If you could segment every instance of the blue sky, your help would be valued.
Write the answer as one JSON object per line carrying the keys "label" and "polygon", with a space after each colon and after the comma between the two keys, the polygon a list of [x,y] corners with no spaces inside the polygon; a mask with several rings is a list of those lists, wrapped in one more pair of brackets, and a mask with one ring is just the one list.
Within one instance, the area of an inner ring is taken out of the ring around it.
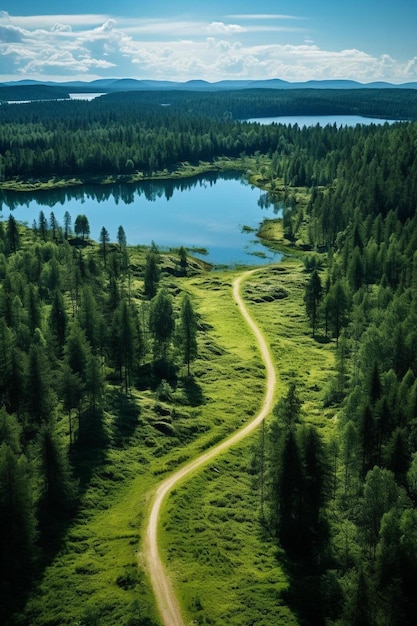
{"label": "blue sky", "polygon": [[291,82],[315,79],[353,79],[363,83],[382,80],[398,83],[417,81],[417,3],[413,0],[355,0],[339,2],[335,0],[173,0],[119,0],[69,0],[65,3],[54,0],[0,0],[0,81],[28,79],[47,80],[93,80],[98,78],[127,77],[142,79],[177,80],[205,79],[211,82],[226,79],[257,79],[280,78]]}

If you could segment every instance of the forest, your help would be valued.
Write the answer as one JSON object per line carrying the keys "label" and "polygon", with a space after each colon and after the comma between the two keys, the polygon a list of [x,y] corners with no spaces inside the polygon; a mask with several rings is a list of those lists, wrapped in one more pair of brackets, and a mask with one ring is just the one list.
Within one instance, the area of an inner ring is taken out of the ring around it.
{"label": "forest", "polygon": [[417,119],[417,91],[404,89],[370,90],[287,90],[281,91],[260,89],[221,93],[175,92],[135,92],[108,94],[91,102],[69,101],[50,101],[0,106],[0,180],[28,179],[50,177],[80,177],[114,175],[132,175],[138,171],[147,174],[174,168],[183,162],[196,163],[221,157],[235,158],[242,154],[273,153],[279,141],[293,142],[291,135],[296,131],[286,126],[253,124],[241,120],[256,116],[350,114],[391,119]]}
{"label": "forest", "polygon": [[[132,387],[152,388],[161,399],[169,390],[182,364],[189,370],[196,355],[197,321],[190,298],[185,293],[176,311],[171,293],[159,286],[161,269],[159,252],[155,244],[148,249],[139,272],[143,282],[141,294],[131,295],[129,251],[123,226],[119,226],[117,244],[110,244],[107,229],[102,227],[99,246],[88,245],[89,225],[85,215],[77,215],[74,221],[67,211],[62,225],[58,224],[53,213],[47,218],[42,210],[32,229],[22,228],[11,214],[6,224],[0,221],[1,260],[0,323],[1,358],[0,367],[0,450],[1,606],[3,621],[38,569],[44,565],[65,523],[76,513],[78,499],[84,487],[86,458],[91,463],[98,450],[105,450],[110,440],[103,418],[121,396],[129,398]],[[180,247],[169,270],[181,277],[189,266],[185,249]],[[115,424],[111,440],[121,447],[130,425]],[[168,429],[163,419],[157,428]]]}
{"label": "forest", "polygon": [[[302,624],[400,626],[414,623],[416,611],[417,527],[417,124],[409,122],[348,128],[263,125],[234,121],[233,116],[176,113],[174,107],[154,107],[155,94],[139,107],[136,93],[114,107],[114,95],[96,103],[45,103],[1,108],[0,149],[3,181],[16,176],[28,177],[167,168],[180,161],[239,156],[242,152],[268,155],[268,166],[262,166],[262,183],[272,195],[287,200],[282,225],[287,247],[304,259],[303,312],[314,342],[335,345],[336,367],[321,404],[337,411],[337,435],[329,442],[311,425],[303,409],[296,379],[277,403],[259,463],[259,453],[252,462],[257,483],[263,485],[258,529],[266,529],[298,580],[298,589],[286,597]],[[125,429],[142,429],[142,425],[117,422],[109,440],[107,415],[136,389],[148,389],[169,403],[173,387],[189,385],[203,327],[187,292],[177,298],[160,283],[162,275],[180,278],[191,271],[191,261],[183,248],[171,254],[169,267],[154,244],[138,256],[128,246],[122,225],[112,245],[104,225],[98,243],[90,243],[87,216],[66,216],[64,225],[42,212],[31,228],[20,226],[12,216],[0,226],[0,398],[0,537],[2,620],[9,624],[31,623],[22,606],[29,589],[53,555],[52,547],[77,513],[87,458],[124,441]],[[128,624],[152,624],[148,615]],[[169,426],[161,419],[158,427],[168,435]],[[140,288],[131,289],[133,280],[140,280]],[[189,96],[197,102],[201,94]]]}
{"label": "forest", "polygon": [[310,577],[316,577],[315,593],[321,593],[320,608],[307,607],[307,623],[373,624],[412,624],[417,607],[412,583],[417,573],[416,448],[417,404],[417,318],[417,251],[416,126],[410,123],[389,128],[302,131],[291,147],[283,145],[272,156],[271,177],[283,177],[289,187],[306,185],[311,191],[306,207],[292,200],[284,218],[284,229],[289,241],[304,240],[315,250],[325,252],[325,262],[321,254],[306,259],[305,309],[313,335],[319,343],[333,338],[337,346],[335,375],[323,403],[340,405],[337,443],[325,446],[317,433],[303,426],[296,385],[290,386],[286,396],[277,404],[276,421],[270,433],[270,520],[279,542],[287,548],[295,562],[303,562]]}

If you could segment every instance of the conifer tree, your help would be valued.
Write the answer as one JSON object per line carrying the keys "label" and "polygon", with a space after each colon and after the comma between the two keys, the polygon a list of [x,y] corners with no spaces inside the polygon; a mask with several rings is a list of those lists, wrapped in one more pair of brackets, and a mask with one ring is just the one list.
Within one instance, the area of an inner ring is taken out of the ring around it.
{"label": "conifer tree", "polygon": [[7,233],[7,249],[9,253],[16,253],[20,246],[20,235],[18,227],[14,217],[11,213],[8,218]]}
{"label": "conifer tree", "polygon": [[151,300],[149,319],[149,327],[154,339],[154,344],[153,348],[155,360],[166,360],[168,353],[171,339],[174,331],[175,325],[172,301],[166,290],[161,289],[155,297]]}
{"label": "conifer tree", "polygon": [[47,220],[43,211],[41,210],[39,214],[38,227],[38,231],[41,238],[44,243],[47,239],[48,233],[48,224]]}
{"label": "conifer tree", "polygon": [[69,463],[64,449],[59,439],[53,421],[48,424],[44,424],[39,432],[38,441],[38,457],[40,462],[41,474],[41,493],[40,500],[41,512],[43,524],[49,527],[50,521],[49,516],[53,513],[54,515],[62,514],[69,505],[74,492]]}
{"label": "conifer tree", "polygon": [[103,259],[104,266],[106,269],[107,263],[108,244],[110,241],[110,237],[108,232],[104,225],[101,229],[100,234],[100,238],[101,252]]}
{"label": "conifer tree", "polygon": [[319,311],[323,291],[320,278],[318,271],[314,269],[308,282],[307,282],[304,300],[306,308],[307,315],[310,321],[312,327],[313,337],[316,335]]}
{"label": "conifer tree", "polygon": [[52,381],[49,361],[46,352],[45,346],[34,342],[31,346],[29,351],[28,370],[26,380],[26,391],[27,409],[30,421],[39,426],[48,422],[51,418],[56,401],[55,395],[52,388]]}
{"label": "conifer tree", "polygon": [[72,220],[71,216],[67,210],[64,214],[64,237],[67,241],[71,233],[71,226]]}
{"label": "conifer tree", "polygon": [[189,294],[184,294],[181,304],[180,318],[177,333],[177,341],[183,355],[183,361],[187,367],[187,373],[190,377],[190,369],[191,361],[196,358],[198,349],[197,344],[197,322]]}
{"label": "conifer tree", "polygon": [[159,257],[159,253],[155,245],[153,243],[146,256],[145,272],[144,277],[144,292],[150,301],[155,296],[157,292],[160,278]]}
{"label": "conifer tree", "polygon": [[54,341],[56,344],[56,348],[59,356],[63,355],[62,354],[65,342],[68,322],[64,299],[61,291],[55,288],[53,295],[51,309],[49,315],[49,324]]}

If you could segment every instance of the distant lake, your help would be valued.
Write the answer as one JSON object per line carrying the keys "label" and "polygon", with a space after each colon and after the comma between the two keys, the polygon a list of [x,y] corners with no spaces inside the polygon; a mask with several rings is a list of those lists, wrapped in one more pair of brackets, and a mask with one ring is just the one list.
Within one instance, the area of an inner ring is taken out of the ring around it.
{"label": "distant lake", "polygon": [[7,220],[11,209],[16,220],[32,225],[34,220],[38,221],[40,209],[48,219],[52,210],[60,225],[67,210],[71,216],[73,225],[77,214],[85,214],[89,221],[91,239],[99,240],[100,231],[103,226],[108,230],[111,240],[115,242],[119,225],[123,225],[129,245],[144,244],[149,245],[153,240],[160,249],[183,246],[189,248],[206,248],[208,253],[203,258],[216,265],[256,265],[280,260],[280,257],[261,244],[255,233],[263,219],[276,217],[282,210],[282,205],[274,203],[269,194],[249,184],[241,174],[233,173],[212,173],[186,180],[146,181],[140,184],[126,184],[76,187],[64,190],[40,191],[35,193],[0,191],[0,203],[3,219]]}
{"label": "distant lake", "polygon": [[245,121],[251,122],[257,122],[261,124],[271,124],[273,123],[287,125],[293,125],[297,124],[300,127],[307,126],[307,127],[319,125],[323,127],[336,124],[337,127],[348,126],[355,126],[358,124],[362,124],[366,125],[375,124],[380,125],[386,123],[392,124],[396,121],[377,118],[373,118],[355,115],[307,115],[303,116],[299,115],[293,116],[286,116],[270,117],[252,118]]}
{"label": "distant lake", "polygon": [[105,95],[105,93],[70,93],[69,95],[71,100],[78,100],[91,101],[103,95]]}

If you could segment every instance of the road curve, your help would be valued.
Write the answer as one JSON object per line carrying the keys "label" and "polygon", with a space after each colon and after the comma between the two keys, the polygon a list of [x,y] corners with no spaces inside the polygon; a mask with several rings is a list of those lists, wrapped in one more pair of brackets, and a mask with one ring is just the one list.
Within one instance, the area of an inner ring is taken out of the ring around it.
{"label": "road curve", "polygon": [[258,343],[266,371],[266,389],[263,403],[259,412],[251,422],[231,436],[184,466],[171,475],[158,485],[154,494],[145,535],[143,556],[145,565],[150,578],[155,598],[164,626],[185,626],[178,601],[164,567],[159,553],[157,536],[159,516],[163,501],[176,484],[198,468],[246,437],[249,433],[253,431],[272,410],[276,383],[276,375],[270,351],[261,332],[247,310],[240,293],[241,282],[257,270],[250,270],[239,276],[233,283],[233,296],[243,317],[251,329]]}

